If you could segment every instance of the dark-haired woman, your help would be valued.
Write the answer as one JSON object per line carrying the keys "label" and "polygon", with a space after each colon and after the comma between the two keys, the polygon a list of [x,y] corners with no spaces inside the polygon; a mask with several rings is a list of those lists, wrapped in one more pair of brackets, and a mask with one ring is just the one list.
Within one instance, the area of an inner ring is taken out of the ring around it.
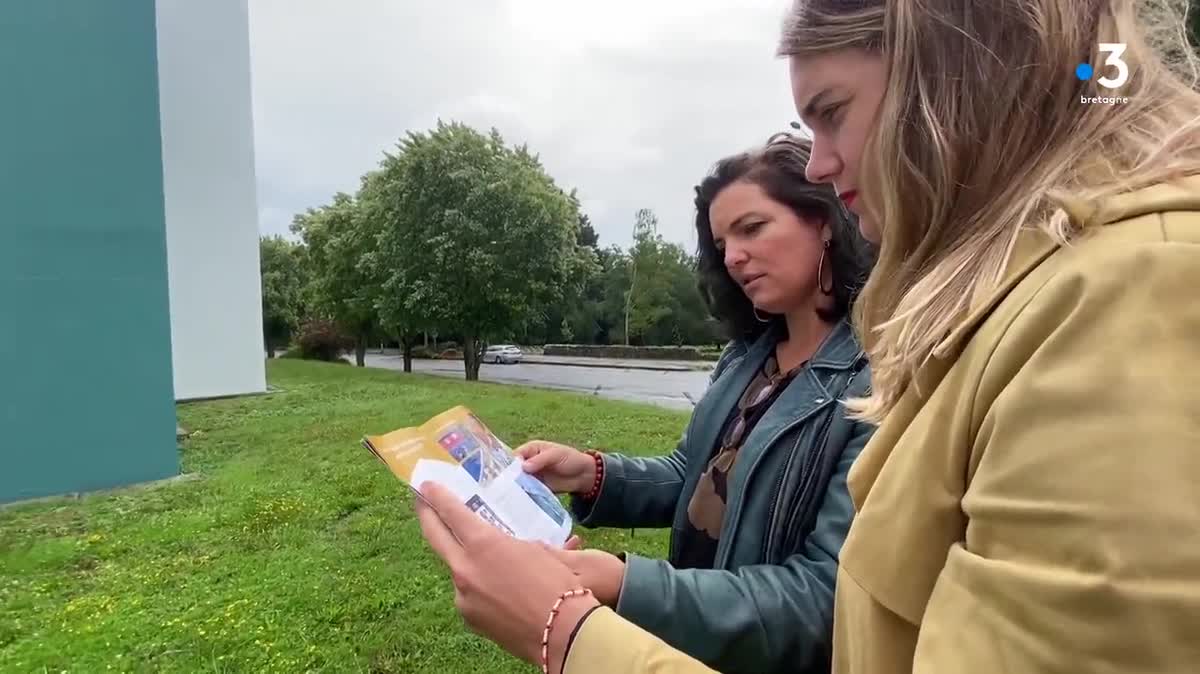
{"label": "dark-haired woman", "polygon": [[535,441],[518,448],[527,469],[559,493],[569,493],[578,520],[587,527],[671,527],[670,549],[666,561],[590,550],[558,553],[602,603],[669,643],[724,672],[828,672],[834,587],[839,552],[853,513],[845,475],[874,428],[848,419],[840,401],[866,395],[869,379],[865,356],[846,318],[854,293],[867,272],[863,245],[832,190],[809,183],[804,174],[810,153],[807,141],[781,133],[759,149],[722,160],[696,190],[700,286],[712,312],[733,334],[676,450],[666,457],[644,458],[581,451],[554,442]]}

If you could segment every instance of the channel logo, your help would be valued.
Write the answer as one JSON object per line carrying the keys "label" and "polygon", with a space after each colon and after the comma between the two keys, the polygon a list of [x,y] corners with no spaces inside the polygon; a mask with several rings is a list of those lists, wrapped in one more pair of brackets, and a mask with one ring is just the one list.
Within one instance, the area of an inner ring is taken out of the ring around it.
{"label": "channel logo", "polygon": [[[1086,82],[1095,79],[1097,84],[1109,90],[1117,89],[1126,84],[1130,76],[1130,69],[1123,57],[1127,47],[1126,43],[1099,43],[1098,50],[1103,57],[1101,68],[1106,72],[1097,78],[1097,69],[1090,63],[1084,62],[1076,66],[1075,75],[1078,80]],[[1097,103],[1111,105],[1128,102],[1128,97],[1086,96],[1081,96],[1081,103]]]}

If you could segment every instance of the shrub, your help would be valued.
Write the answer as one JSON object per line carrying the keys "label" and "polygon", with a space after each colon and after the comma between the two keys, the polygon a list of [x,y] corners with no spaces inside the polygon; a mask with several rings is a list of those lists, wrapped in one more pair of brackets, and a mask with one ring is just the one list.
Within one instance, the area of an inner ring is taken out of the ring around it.
{"label": "shrub", "polygon": [[596,357],[601,358],[636,359],[706,360],[699,348],[692,346],[635,346],[613,345],[581,345],[549,344],[544,347],[544,355],[551,356]]}
{"label": "shrub", "polygon": [[333,362],[339,361],[354,348],[354,339],[342,333],[332,321],[321,319],[310,319],[303,324],[296,340],[299,357],[303,359]]}

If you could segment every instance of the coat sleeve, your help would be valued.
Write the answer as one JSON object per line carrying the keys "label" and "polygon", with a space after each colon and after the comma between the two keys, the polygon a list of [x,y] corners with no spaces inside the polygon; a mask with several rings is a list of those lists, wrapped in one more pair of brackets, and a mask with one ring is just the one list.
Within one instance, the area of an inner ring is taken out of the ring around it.
{"label": "coat sleeve", "polygon": [[[659,528],[671,525],[682,491],[688,463],[688,438],[686,431],[670,455],[654,457],[637,457],[618,454],[605,454],[603,458],[605,466],[603,482],[599,493],[594,501],[588,502],[576,496],[571,497],[570,507],[575,517],[584,527],[636,527]],[[709,380],[710,384],[717,379],[735,356],[735,349],[731,344],[725,350],[715,366]]]}
{"label": "coat sleeve", "polygon": [[913,669],[917,674],[979,673],[1070,674],[1078,672],[1138,673],[1192,671],[1200,661],[1200,403],[1200,244],[1122,242],[1122,250],[1109,250],[1050,279],[1011,323],[985,368],[973,405],[975,429],[963,510],[969,520],[964,541],[952,547],[923,614]]}
{"label": "coat sleeve", "polygon": [[717,674],[715,670],[669,646],[660,639],[623,619],[610,609],[602,608],[593,612],[580,627],[565,660],[562,674],[611,674],[617,672],[624,674]]}
{"label": "coat sleeve", "polygon": [[710,569],[675,569],[668,562],[629,555],[617,613],[718,670],[731,674],[761,674],[828,669],[831,650],[834,591],[839,553],[855,511],[846,485],[847,473],[874,430],[872,425],[852,421],[853,427],[831,477],[813,529],[798,552],[777,565],[760,564],[743,567],[734,572]]}
{"label": "coat sleeve", "polygon": [[609,454],[603,456],[605,466],[603,483],[599,494],[594,501],[588,502],[575,495],[571,497],[571,510],[580,524],[589,528],[604,527],[635,527],[658,528],[669,526],[682,490],[687,461],[685,452],[686,434],[668,456],[646,458]]}

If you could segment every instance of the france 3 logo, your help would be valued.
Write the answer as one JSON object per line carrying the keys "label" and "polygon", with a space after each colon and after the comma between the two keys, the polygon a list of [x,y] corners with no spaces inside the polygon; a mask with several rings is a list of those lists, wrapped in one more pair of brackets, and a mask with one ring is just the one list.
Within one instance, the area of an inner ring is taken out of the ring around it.
{"label": "france 3 logo", "polygon": [[[1126,43],[1098,43],[1098,51],[1103,58],[1101,66],[1106,73],[1096,78],[1096,83],[1102,87],[1111,90],[1117,89],[1126,84],[1130,76],[1130,69],[1123,57],[1127,47]],[[1090,81],[1097,75],[1096,68],[1090,63],[1085,62],[1079,64],[1075,70],[1075,77],[1081,81]],[[1081,103],[1092,103],[1115,104],[1128,102],[1128,97],[1081,96]]]}

